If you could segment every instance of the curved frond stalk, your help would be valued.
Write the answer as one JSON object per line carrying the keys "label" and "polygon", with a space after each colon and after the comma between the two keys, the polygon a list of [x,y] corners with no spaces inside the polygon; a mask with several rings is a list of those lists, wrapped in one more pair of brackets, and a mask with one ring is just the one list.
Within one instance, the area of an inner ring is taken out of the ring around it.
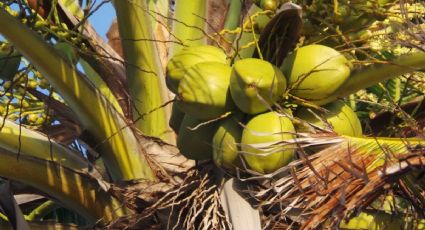
{"label": "curved frond stalk", "polygon": [[84,173],[65,167],[51,161],[45,160],[23,155],[18,158],[17,154],[3,149],[0,149],[0,176],[32,186],[48,194],[56,200],[60,200],[63,205],[78,213],[92,223],[99,220],[104,221],[110,221],[127,213],[126,208],[115,199],[100,186],[97,180]]}
{"label": "curved frond stalk", "polygon": [[122,115],[124,114],[122,109],[119,104],[116,98],[107,85],[95,70],[91,67],[89,63],[82,59],[80,59],[79,62],[81,64],[88,79],[103,95],[119,114]]}
{"label": "curved frond stalk", "polygon": [[27,215],[25,217],[26,220],[29,221],[33,221],[40,220],[48,214],[53,211],[59,208],[60,206],[59,204],[51,200],[47,200],[49,201],[46,201],[34,209]]}
{"label": "curved frond stalk", "polygon": [[369,205],[373,200],[384,192],[386,187],[398,179],[412,168],[422,166],[425,161],[425,140],[415,139],[379,138],[355,138],[346,136],[338,137],[307,138],[298,140],[300,145],[323,142],[336,141],[334,145],[308,157],[300,153],[301,159],[291,163],[280,172],[289,170],[290,174],[278,180],[272,188],[257,193],[257,198],[265,208],[275,205],[280,205],[285,208],[276,212],[274,218],[283,218],[288,217],[297,221],[305,229],[315,229],[325,222],[335,226],[341,219],[352,213]]}
{"label": "curved frond stalk", "polygon": [[133,99],[134,109],[134,118],[136,121],[136,125],[145,135],[158,137],[168,142],[173,142],[173,136],[171,131],[168,127],[168,118],[165,107],[166,99],[169,98],[165,83],[164,71],[160,62],[158,49],[155,44],[155,38],[153,33],[151,20],[155,13],[148,11],[146,6],[145,1],[136,1],[120,0],[114,2],[119,26],[119,30],[125,59],[127,63],[126,68],[126,73],[131,95]]}
{"label": "curved frond stalk", "polygon": [[46,160],[52,161],[68,167],[83,171],[87,170],[88,166],[88,161],[78,154],[78,153],[73,151],[68,148],[57,143],[53,140],[49,140],[46,136],[42,134],[19,125],[11,121],[0,116],[0,126],[4,121],[4,125],[0,132],[0,148],[22,155],[31,156]]}
{"label": "curved frond stalk", "polygon": [[61,95],[77,116],[78,119],[85,128],[91,132],[98,142],[106,165],[114,180],[127,180],[143,178],[153,180],[155,176],[151,169],[133,132],[126,122],[119,114],[97,90],[83,78],[70,63],[58,53],[53,47],[49,45],[40,37],[6,12],[4,9],[0,9],[0,33],[8,39],[48,80]]}
{"label": "curved frond stalk", "polygon": [[325,101],[330,102],[335,100],[339,98],[345,97],[360,90],[371,86],[383,81],[402,75],[402,74],[414,72],[425,68],[425,52],[418,52],[403,55],[398,57],[394,60],[389,61],[389,63],[379,64],[373,64],[364,68],[354,71],[346,82],[334,93],[328,97]]}
{"label": "curved frond stalk", "polygon": [[205,44],[207,42],[205,34],[207,30],[206,26],[207,14],[207,7],[208,1],[196,0],[180,0],[175,2],[175,8],[174,15],[172,21],[172,34],[178,41],[178,43],[170,43],[169,57],[171,57],[175,54],[179,52],[184,46],[191,46]]}

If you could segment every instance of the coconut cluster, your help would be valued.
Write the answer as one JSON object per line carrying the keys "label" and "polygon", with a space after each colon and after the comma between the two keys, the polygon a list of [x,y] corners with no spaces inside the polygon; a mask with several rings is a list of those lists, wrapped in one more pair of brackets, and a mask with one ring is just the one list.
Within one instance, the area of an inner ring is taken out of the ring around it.
{"label": "coconut cluster", "polygon": [[[170,127],[178,134],[177,145],[182,154],[190,159],[199,160],[213,159],[218,166],[230,170],[237,168],[248,169],[262,174],[271,173],[286,165],[294,159],[296,147],[293,142],[296,132],[312,132],[315,128],[328,129],[342,135],[360,136],[362,132],[360,123],[354,111],[347,105],[340,101],[324,104],[328,101],[328,97],[346,81],[350,74],[350,65],[347,59],[334,49],[319,45],[311,45],[299,48],[287,57],[282,65],[278,67],[264,60],[252,58],[238,60],[231,67],[228,63],[226,55],[221,49],[207,45],[184,48],[171,59],[167,66],[166,82],[169,89],[176,94],[176,101],[173,106]],[[297,111],[282,109],[279,105],[288,91],[292,94],[318,105],[324,105],[322,110],[316,111],[300,106]],[[293,115],[307,122],[293,126]]]}

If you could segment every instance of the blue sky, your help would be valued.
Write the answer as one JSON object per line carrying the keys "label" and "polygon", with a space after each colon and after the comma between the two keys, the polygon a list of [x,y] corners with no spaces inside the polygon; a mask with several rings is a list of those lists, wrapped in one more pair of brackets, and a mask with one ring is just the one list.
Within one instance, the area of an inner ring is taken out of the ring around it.
{"label": "blue sky", "polygon": [[[101,6],[98,11],[95,12],[89,19],[89,20],[95,28],[99,35],[106,40],[106,33],[108,30],[112,22],[115,17],[115,11],[111,3],[106,3]],[[98,1],[99,3],[102,1]]]}

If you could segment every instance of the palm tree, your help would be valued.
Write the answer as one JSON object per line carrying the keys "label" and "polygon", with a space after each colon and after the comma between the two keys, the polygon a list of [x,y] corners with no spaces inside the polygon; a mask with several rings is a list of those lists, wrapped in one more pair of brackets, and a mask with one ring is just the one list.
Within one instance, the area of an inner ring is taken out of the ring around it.
{"label": "palm tree", "polygon": [[[327,15],[322,7],[339,7],[326,2],[312,3],[299,0],[304,16],[297,4],[280,4],[280,11],[262,1],[216,0],[201,1],[185,0],[172,1],[128,0],[104,1],[100,4],[113,4],[116,12],[123,57],[100,38],[86,19],[96,11],[91,1],[57,0],[0,1],[0,34],[6,39],[2,44],[0,73],[3,78],[0,102],[0,175],[3,179],[0,202],[1,217],[16,229],[58,228],[77,229],[75,225],[41,222],[66,207],[66,216],[73,223],[101,228],[228,229],[249,229],[291,227],[317,228],[322,224],[339,225],[342,219],[354,217],[357,211],[366,209],[395,184],[403,188],[401,195],[418,214],[424,204],[423,189],[409,182],[408,172],[423,165],[423,141],[419,135],[414,138],[383,138],[355,137],[331,134],[304,134],[295,142],[299,147],[299,159],[271,174],[263,175],[243,171],[229,181],[229,174],[207,161],[187,160],[175,146],[176,136],[167,123],[172,113],[171,105],[176,100],[166,87],[165,70],[168,60],[185,47],[208,44],[220,47],[228,56],[230,62],[249,57],[258,57],[280,66],[285,56],[298,45],[301,35],[306,44],[319,42],[336,48],[355,59],[356,69],[345,83],[327,98],[327,102],[348,97],[355,102],[353,93],[401,75],[425,69],[425,53],[421,44],[422,35],[409,24],[403,33],[412,37],[410,44],[401,44],[415,50],[406,54],[386,56],[367,47],[360,48],[366,41],[350,41],[360,36],[359,31],[371,31],[371,21],[355,27],[336,10],[334,15]],[[355,21],[370,14],[387,18],[397,5],[390,1],[356,6]],[[305,153],[304,146],[334,144],[314,154]],[[289,93],[290,100],[303,106],[319,108],[309,102],[293,96]],[[37,194],[36,198],[18,202],[17,194]],[[414,122],[395,102],[405,121]],[[401,214],[397,216],[403,224],[410,219]],[[405,97],[398,86],[398,101]],[[319,33],[308,34],[307,25]],[[345,228],[357,223],[355,218]],[[376,217],[375,209],[370,216]]]}

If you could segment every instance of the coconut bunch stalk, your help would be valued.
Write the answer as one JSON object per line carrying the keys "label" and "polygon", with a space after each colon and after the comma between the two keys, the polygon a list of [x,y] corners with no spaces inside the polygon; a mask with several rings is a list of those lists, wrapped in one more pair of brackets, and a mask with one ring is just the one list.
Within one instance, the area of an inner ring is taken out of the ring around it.
{"label": "coconut bunch stalk", "polygon": [[[142,210],[140,213],[119,219],[108,226],[109,229],[120,229],[124,227],[135,229],[143,228],[148,225],[155,226],[160,226],[165,229],[231,229],[231,223],[229,218],[225,213],[223,205],[220,199],[220,190],[223,185],[222,174],[215,173],[217,169],[213,164],[207,163],[202,163],[188,171],[187,175],[181,185],[168,190],[163,190],[155,186],[151,187],[160,198],[156,200],[148,207]],[[135,202],[147,202],[143,194],[143,190],[139,189],[126,193],[126,196]],[[158,216],[159,220],[155,217]]]}
{"label": "coconut bunch stalk", "polygon": [[[285,173],[289,174],[271,183],[271,187],[256,192],[253,198],[258,199],[260,207],[267,212],[272,208],[279,210],[270,211],[276,215],[268,219],[286,220],[290,223],[303,229],[313,229],[321,226],[326,223],[337,227],[341,220],[356,213],[371,204],[374,200],[385,192],[388,186],[395,182],[408,171],[423,165],[425,151],[423,147],[424,141],[419,139],[383,138],[362,138],[330,135],[321,137],[305,136],[297,139],[297,143],[301,146],[308,146],[335,143],[332,146],[312,155],[308,156],[300,150],[300,159],[291,163],[275,173]],[[271,221],[266,224],[266,226],[275,222]]]}

